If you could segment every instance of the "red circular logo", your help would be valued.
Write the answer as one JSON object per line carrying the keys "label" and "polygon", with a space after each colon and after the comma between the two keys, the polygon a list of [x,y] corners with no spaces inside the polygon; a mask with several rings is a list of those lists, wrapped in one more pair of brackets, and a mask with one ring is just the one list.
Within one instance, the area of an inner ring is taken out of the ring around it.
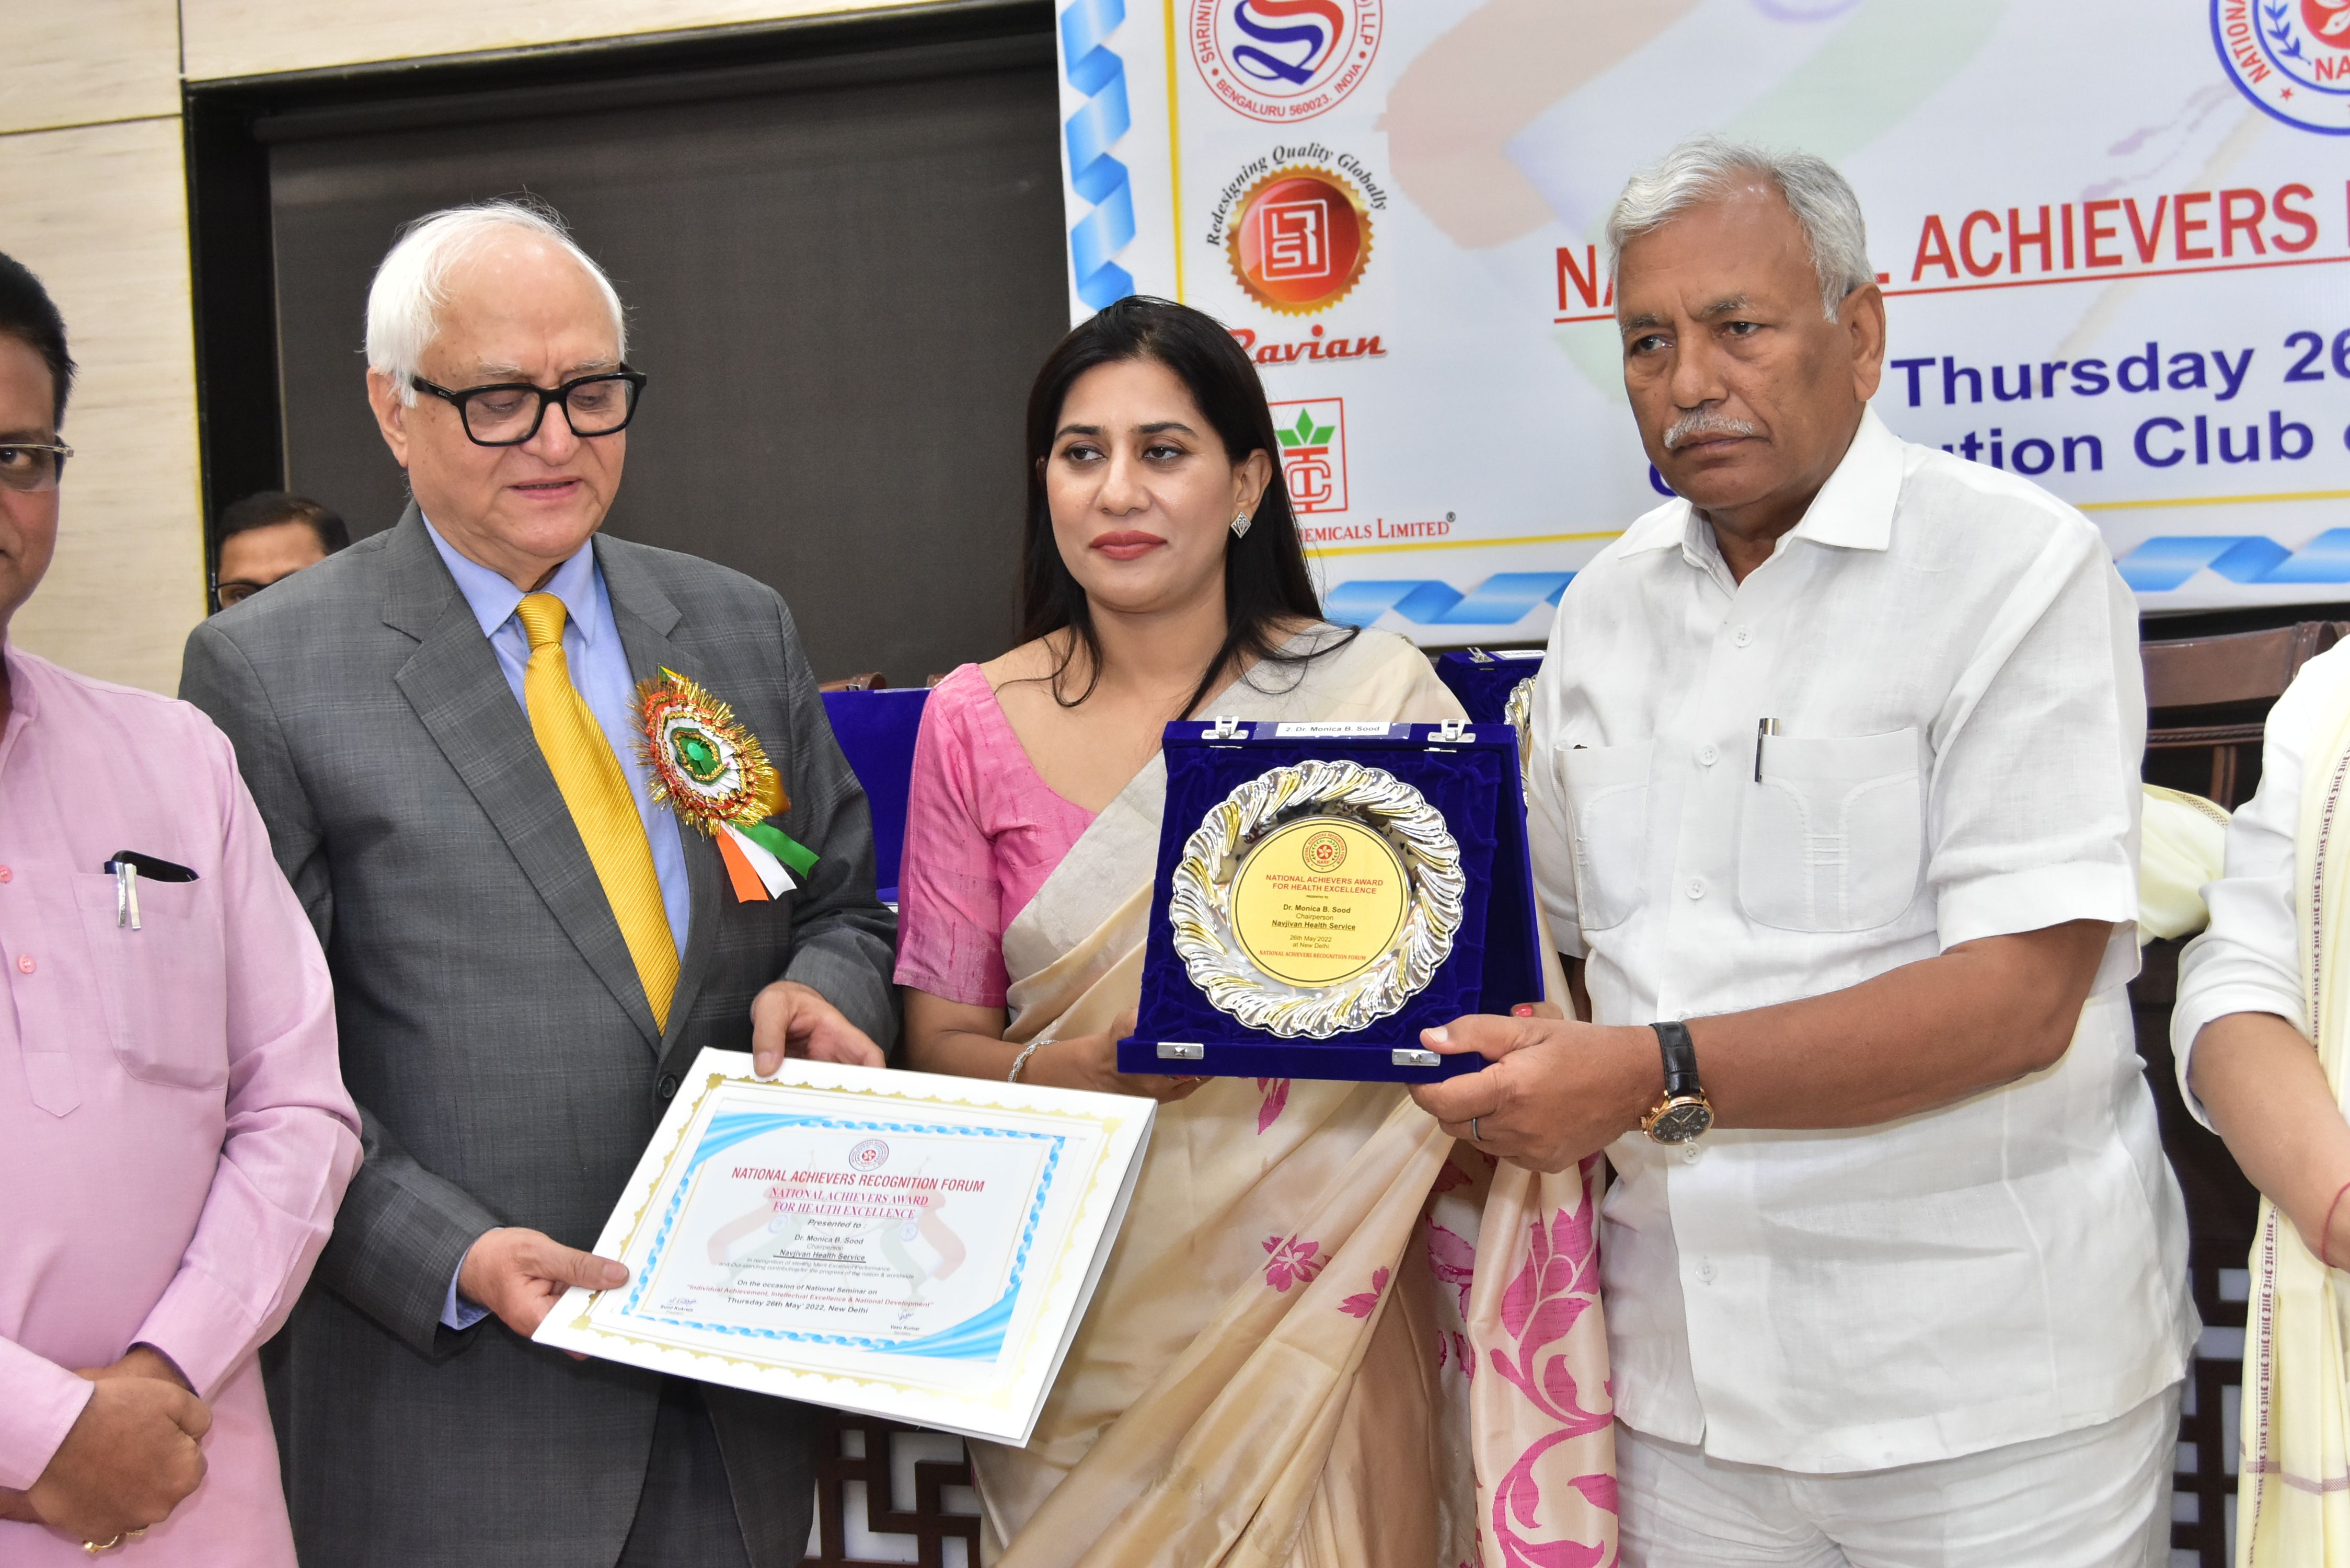
{"label": "red circular logo", "polygon": [[1243,199],[1227,227],[1228,260],[1239,282],[1260,304],[1283,314],[1310,314],[1338,303],[1362,275],[1371,249],[1370,215],[1350,182],[1334,171],[1311,166],[1279,169],[1258,182]]}
{"label": "red circular logo", "polygon": [[1347,856],[1347,845],[1339,834],[1323,829],[1308,836],[1302,846],[1302,857],[1308,870],[1320,874],[1333,873],[1342,866]]}
{"label": "red circular logo", "polygon": [[889,1154],[889,1145],[879,1138],[868,1138],[853,1147],[848,1157],[848,1164],[852,1169],[861,1172],[876,1171],[887,1163]]}
{"label": "red circular logo", "polygon": [[1381,0],[1191,0],[1189,30],[1194,62],[1207,86],[1231,109],[1250,118],[1277,125],[1305,119],[1329,109],[1348,96],[1367,76],[1383,32]]}
{"label": "red circular logo", "polygon": [[2336,49],[2350,50],[2350,0],[2302,0],[2301,8],[2303,20],[2308,30],[2318,42]]}

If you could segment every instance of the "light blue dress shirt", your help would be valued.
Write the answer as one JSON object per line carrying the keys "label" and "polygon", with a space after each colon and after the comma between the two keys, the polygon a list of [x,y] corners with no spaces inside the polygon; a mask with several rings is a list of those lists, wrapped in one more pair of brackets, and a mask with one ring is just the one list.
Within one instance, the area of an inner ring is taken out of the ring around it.
{"label": "light blue dress shirt", "polygon": [[[540,590],[560,597],[567,614],[562,640],[571,680],[608,739],[639,805],[672,935],[682,952],[690,921],[691,894],[680,827],[674,815],[650,799],[649,766],[640,756],[634,714],[635,685],[590,540],[563,564]],[[426,520],[427,532],[488,639],[516,701],[526,708],[524,682],[529,654],[527,637],[515,611],[525,592],[503,576],[462,556]],[[453,1273],[442,1319],[446,1327],[463,1329],[487,1315],[484,1309],[458,1298]]]}

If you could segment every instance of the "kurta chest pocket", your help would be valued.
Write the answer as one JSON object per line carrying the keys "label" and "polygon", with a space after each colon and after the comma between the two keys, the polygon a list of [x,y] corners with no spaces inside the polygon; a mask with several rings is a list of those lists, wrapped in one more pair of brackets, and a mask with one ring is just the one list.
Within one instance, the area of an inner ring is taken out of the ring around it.
{"label": "kurta chest pocket", "polygon": [[1739,833],[1739,897],[1742,908],[1752,919],[1776,929],[1813,932],[1858,931],[1887,924],[1906,910],[1916,895],[1923,871],[1924,806],[1918,731],[1913,729],[1858,737],[1768,736],[1762,742],[1759,783],[1748,788]]}
{"label": "kurta chest pocket", "polygon": [[132,1077],[165,1085],[209,1089],[225,1083],[226,1076],[224,956],[220,921],[199,885],[139,880],[140,927],[133,929],[122,918],[117,880],[111,875],[91,874],[74,877],[74,891],[92,967],[92,989],[98,993],[117,1060]]}
{"label": "kurta chest pocket", "polygon": [[1606,747],[1562,747],[1554,753],[1572,820],[1576,905],[1581,927],[1586,931],[1605,929],[1622,923],[1638,905],[1645,851],[1651,742]]}

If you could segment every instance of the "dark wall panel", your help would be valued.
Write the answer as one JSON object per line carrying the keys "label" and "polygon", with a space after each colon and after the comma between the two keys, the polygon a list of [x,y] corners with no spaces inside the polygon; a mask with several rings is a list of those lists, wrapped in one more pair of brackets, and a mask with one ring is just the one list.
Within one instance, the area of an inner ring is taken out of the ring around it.
{"label": "dark wall panel", "polygon": [[1054,75],[1043,47],[1036,63],[704,100],[656,102],[307,136],[278,129],[269,152],[286,468],[290,487],[332,504],[363,534],[395,521],[406,491],[364,404],[363,304],[372,269],[402,222],[451,202],[527,190],[553,202],[610,274],[629,309],[629,361],[650,377],[609,528],[619,535],[712,557],[775,585],[792,606],[820,677],[879,668],[898,685],[1000,651],[1009,640],[1023,489],[1020,418],[1028,380],[1066,324]]}

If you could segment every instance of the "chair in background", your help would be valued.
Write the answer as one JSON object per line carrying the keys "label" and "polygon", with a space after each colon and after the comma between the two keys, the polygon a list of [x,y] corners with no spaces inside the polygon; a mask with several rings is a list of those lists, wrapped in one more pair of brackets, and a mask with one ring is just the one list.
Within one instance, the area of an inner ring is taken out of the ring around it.
{"label": "chair in background", "polygon": [[[2282,628],[2210,637],[2144,642],[2141,647],[2150,718],[2147,746],[2149,780],[2206,795],[2231,810],[2256,789],[2262,730],[2267,710],[2305,662],[2340,640],[2350,622],[2311,621]],[[2178,771],[2162,764],[2173,760],[2168,753],[2200,753],[2209,764],[2180,783],[2153,774]]]}
{"label": "chair in background", "polygon": [[839,680],[821,682],[818,689],[821,693],[888,690],[888,681],[881,671],[868,671]]}
{"label": "chair in background", "polygon": [[882,900],[895,906],[905,832],[906,812],[915,742],[929,689],[881,690],[879,675],[855,677],[855,680],[877,682],[864,687],[847,682],[827,683],[820,688],[835,736],[868,797],[871,809],[877,861],[877,888]]}
{"label": "chair in background", "polygon": [[[2180,1096],[2168,1034],[2181,941],[2157,940],[2143,949],[2141,975],[2129,986],[2137,1043],[2157,1106],[2163,1142],[2184,1194],[2189,1231],[2189,1266],[2192,1293],[2205,1328],[2190,1367],[2183,1403],[2172,1533],[2174,1554],[2189,1552],[2200,1568],[2231,1568],[2226,1521],[2236,1487],[2237,1450],[2230,1438],[2239,1400],[2249,1283],[2248,1255],[2254,1232],[2258,1196],[2220,1139],[2191,1118]],[[2350,623],[2314,621],[2258,631],[2142,643],[2149,717],[2146,779],[2202,794],[2232,810],[2257,789],[2266,711],[2306,661],[2340,641]]]}

